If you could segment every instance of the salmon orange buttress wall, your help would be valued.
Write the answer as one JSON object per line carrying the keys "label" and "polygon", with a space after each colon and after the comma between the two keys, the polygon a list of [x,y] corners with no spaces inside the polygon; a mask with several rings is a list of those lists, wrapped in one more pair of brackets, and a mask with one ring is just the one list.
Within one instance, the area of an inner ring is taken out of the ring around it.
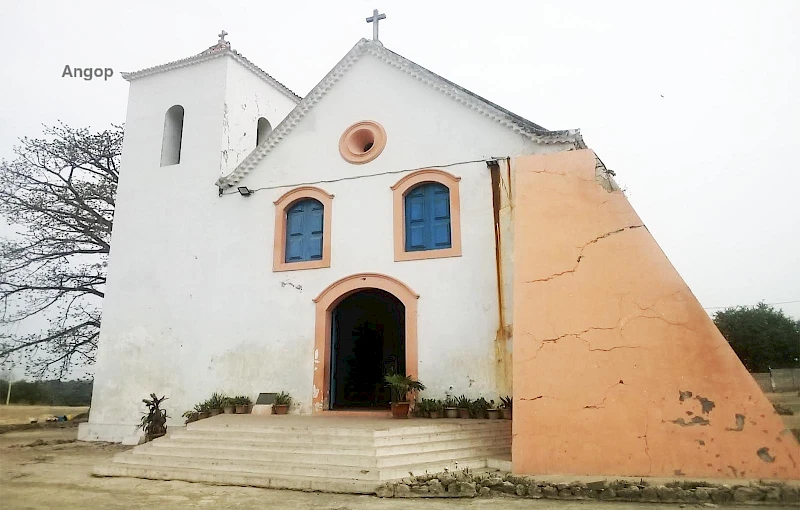
{"label": "salmon orange buttress wall", "polygon": [[796,441],[639,218],[622,192],[606,190],[596,178],[596,157],[591,150],[519,157],[512,162],[515,216],[514,234],[513,425],[513,471],[520,474],[547,474],[794,479],[800,478],[800,449]]}

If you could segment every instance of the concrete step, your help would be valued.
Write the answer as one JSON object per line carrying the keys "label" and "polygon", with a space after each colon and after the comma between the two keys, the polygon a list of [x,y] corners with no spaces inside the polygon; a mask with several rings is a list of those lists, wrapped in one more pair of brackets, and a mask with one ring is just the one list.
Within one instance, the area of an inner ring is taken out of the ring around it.
{"label": "concrete step", "polygon": [[393,436],[324,434],[318,431],[312,434],[307,434],[297,431],[274,430],[266,433],[262,431],[244,432],[237,430],[191,429],[170,431],[167,437],[174,440],[211,441],[219,441],[255,444],[284,444],[340,446],[345,447],[370,447],[393,446],[409,444],[425,444],[437,441],[468,439],[474,439],[486,437],[506,437],[511,438],[511,429],[499,428],[494,429],[488,428],[459,428],[436,432],[420,432],[412,429]]}
{"label": "concrete step", "polygon": [[[242,473],[267,478],[289,478],[298,477],[334,480],[356,480],[366,482],[377,482],[398,479],[414,474],[434,473],[446,470],[452,471],[465,468],[474,469],[487,468],[487,457],[462,459],[451,459],[380,468],[366,468],[335,466],[318,466],[303,464],[264,462],[236,459],[214,459],[191,457],[179,457],[152,455],[134,455],[131,451],[115,455],[112,465],[120,465],[133,466],[144,469],[149,468],[155,472],[166,473],[188,469],[222,473]],[[111,474],[103,474],[99,471],[100,476],[116,476]],[[158,479],[173,479],[166,476]]]}
{"label": "concrete step", "polygon": [[294,416],[282,417],[221,415],[191,424],[186,428],[171,428],[167,436],[115,456],[112,463],[97,468],[98,476],[128,476],[163,479],[175,479],[216,483],[342,492],[371,493],[379,482],[403,478],[411,473],[420,474],[467,468],[486,469],[488,459],[510,459],[511,441],[511,423],[507,421],[481,420],[403,420],[343,417],[317,418]]}
{"label": "concrete step", "polygon": [[296,490],[354,494],[374,494],[378,483],[371,481],[329,479],[301,476],[278,476],[232,471],[221,471],[190,468],[169,468],[128,464],[109,463],[97,466],[93,470],[93,476],[114,477],[130,477],[157,480],[173,480],[220,485],[247,486],[276,489],[289,489]]}
{"label": "concrete step", "polygon": [[412,437],[398,438],[397,442],[391,444],[385,441],[380,441],[381,445],[374,445],[377,439],[372,442],[365,441],[349,444],[339,444],[339,441],[308,441],[301,437],[283,440],[276,437],[257,439],[251,437],[230,434],[226,435],[220,434],[212,436],[195,435],[191,433],[173,434],[150,443],[157,447],[256,449],[289,453],[330,454],[337,453],[352,454],[391,455],[416,452],[422,447],[426,450],[481,447],[496,441],[504,441],[510,445],[511,441],[510,434],[483,433],[466,435],[460,434],[423,435],[424,440],[412,441]]}
{"label": "concrete step", "polygon": [[128,464],[166,468],[196,468],[209,470],[254,473],[266,476],[301,476],[336,479],[367,480],[380,480],[378,469],[373,467],[359,467],[336,465],[299,464],[285,461],[263,461],[248,459],[238,459],[191,456],[186,457],[178,456],[139,454],[131,452],[125,452],[114,456],[113,463]]}
{"label": "concrete step", "polygon": [[341,451],[323,454],[303,452],[303,453],[274,451],[262,448],[202,447],[158,446],[154,444],[145,444],[131,451],[135,455],[157,455],[169,457],[216,459],[223,460],[241,460],[271,463],[289,462],[300,465],[357,467],[364,468],[377,468],[410,465],[421,463],[485,457],[489,455],[510,453],[510,445],[505,440],[495,440],[490,442],[486,442],[479,446],[467,447],[456,445],[450,448],[423,449],[392,455],[377,455],[373,453],[350,454]]}

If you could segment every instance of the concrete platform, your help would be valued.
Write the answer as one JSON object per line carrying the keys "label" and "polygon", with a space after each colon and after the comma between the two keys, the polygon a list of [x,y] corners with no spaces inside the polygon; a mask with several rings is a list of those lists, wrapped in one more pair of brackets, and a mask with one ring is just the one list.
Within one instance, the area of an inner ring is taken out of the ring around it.
{"label": "concrete platform", "polygon": [[97,476],[117,476],[291,489],[371,494],[382,483],[416,474],[432,473],[467,468],[474,470],[510,463],[511,437],[511,422],[506,420],[417,419],[397,420],[374,414],[352,415],[326,414],[320,416],[272,415],[220,415],[192,423],[185,427],[169,429],[168,435],[115,456],[111,463],[98,466],[92,472]]}

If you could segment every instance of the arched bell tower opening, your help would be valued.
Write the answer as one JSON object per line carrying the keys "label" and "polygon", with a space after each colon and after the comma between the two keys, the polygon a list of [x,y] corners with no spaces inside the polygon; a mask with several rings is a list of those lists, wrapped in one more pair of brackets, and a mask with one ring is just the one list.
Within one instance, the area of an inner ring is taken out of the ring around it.
{"label": "arched bell tower opening", "polygon": [[184,108],[180,105],[175,105],[167,110],[165,117],[164,129],[162,142],[161,167],[179,164],[181,151],[184,115]]}
{"label": "arched bell tower opening", "polygon": [[260,117],[257,122],[257,141],[256,145],[258,146],[268,137],[272,130],[272,126],[266,118]]}

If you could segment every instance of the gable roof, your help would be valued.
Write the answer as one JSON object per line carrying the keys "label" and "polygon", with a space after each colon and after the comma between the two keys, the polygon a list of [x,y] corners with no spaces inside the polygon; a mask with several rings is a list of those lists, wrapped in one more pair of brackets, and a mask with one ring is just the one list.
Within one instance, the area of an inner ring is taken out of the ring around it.
{"label": "gable roof", "polygon": [[262,79],[288,98],[296,103],[300,102],[302,98],[236,51],[231,49],[230,42],[221,40],[215,45],[194,56],[133,72],[121,72],[122,77],[129,82],[133,80],[171,70],[189,66],[225,56],[230,57]]}
{"label": "gable roof", "polygon": [[446,96],[484,115],[517,133],[541,144],[570,144],[577,148],[586,148],[579,129],[550,131],[485,99],[474,93],[385,48],[379,41],[361,39],[345,56],[298,104],[256,149],[252,152],[229,174],[218,179],[216,185],[221,188],[229,188],[234,186],[253,170],[268,153],[297,126],[300,121],[327,93],[351,67],[365,55],[370,54],[440,92]]}

